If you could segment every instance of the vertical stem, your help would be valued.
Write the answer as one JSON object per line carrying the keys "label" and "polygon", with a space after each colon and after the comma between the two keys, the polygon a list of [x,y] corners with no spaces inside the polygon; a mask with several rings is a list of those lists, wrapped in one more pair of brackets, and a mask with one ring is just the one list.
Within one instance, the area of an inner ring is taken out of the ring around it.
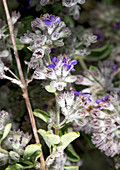
{"label": "vertical stem", "polygon": [[84,59],[79,57],[78,59],[81,66],[83,70],[86,70],[87,68],[86,63],[85,65]]}
{"label": "vertical stem", "polygon": [[60,107],[57,101],[56,102],[56,125],[55,134],[58,135],[59,134],[59,130],[60,126],[59,128],[60,118]]}
{"label": "vertical stem", "polygon": [[[16,46],[15,37],[13,31],[12,24],[8,8],[6,0],[3,0],[3,3],[7,19],[9,28],[12,41],[13,45],[14,53],[17,64],[17,66],[19,73],[22,85],[21,88],[23,92],[23,94],[26,104],[30,119],[33,131],[34,136],[37,144],[39,144],[40,143],[37,131],[37,129],[35,121],[33,114],[32,109],[29,98],[28,94],[27,87],[24,77],[20,61],[17,48]],[[44,170],[45,168],[45,162],[44,157],[42,152],[40,159],[41,161],[41,170]],[[45,169],[47,170],[47,168]]]}
{"label": "vertical stem", "polygon": [[[37,129],[35,121],[33,114],[32,109],[29,98],[27,88],[28,87],[22,89],[23,93],[23,96],[25,100],[29,115],[32,127],[35,139],[36,143],[39,144],[40,144],[40,141],[37,133]],[[44,158],[42,150],[41,153],[42,151],[40,159],[41,161],[41,170],[44,170],[45,168],[45,163]]]}

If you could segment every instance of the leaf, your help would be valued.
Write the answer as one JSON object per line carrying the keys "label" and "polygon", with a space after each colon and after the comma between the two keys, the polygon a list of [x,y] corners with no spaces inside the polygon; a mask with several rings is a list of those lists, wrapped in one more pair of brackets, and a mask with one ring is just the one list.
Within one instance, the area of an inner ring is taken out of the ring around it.
{"label": "leaf", "polygon": [[65,165],[64,170],[79,170],[79,167],[77,166],[66,166]]}
{"label": "leaf", "polygon": [[1,148],[0,149],[0,153],[8,154],[8,151]]}
{"label": "leaf", "polygon": [[41,150],[37,150],[31,157],[31,160],[33,163],[37,161],[38,159],[39,157],[40,159],[41,154]]}
{"label": "leaf", "polygon": [[71,76],[69,76],[64,80],[67,82],[73,83],[74,82],[77,80],[77,76],[69,75]]}
{"label": "leaf", "polygon": [[46,91],[50,92],[51,93],[55,93],[56,92],[56,88],[51,86],[52,85],[49,85],[45,86]]}
{"label": "leaf", "polygon": [[25,168],[21,165],[16,163],[17,164],[10,165],[5,169],[7,170],[23,170]]}
{"label": "leaf", "polygon": [[29,49],[32,53],[33,51],[33,49],[32,51],[31,46],[28,46],[27,49]]}
{"label": "leaf", "polygon": [[71,144],[67,147],[67,148],[66,152],[68,160],[72,161],[73,162],[77,162],[81,159],[80,158],[76,152],[75,151]]}
{"label": "leaf", "polygon": [[25,148],[24,155],[23,154],[24,159],[35,161],[38,161],[36,160],[40,157],[41,153],[41,144],[33,144],[29,145]]}
{"label": "leaf", "polygon": [[60,137],[57,135],[51,134],[48,132],[42,129],[39,129],[38,131],[43,138],[49,148],[54,145],[57,144],[61,143],[60,142]]}
{"label": "leaf", "polygon": [[0,143],[6,138],[9,133],[11,129],[12,125],[11,123],[10,123],[6,125],[4,131],[2,138],[0,139]]}
{"label": "leaf", "polygon": [[39,118],[45,122],[47,123],[49,118],[51,117],[48,115],[49,114],[44,111],[39,109],[35,109],[33,113],[35,117],[36,116],[38,118]]}
{"label": "leaf", "polygon": [[71,132],[66,134],[62,136],[61,135],[60,141],[61,141],[59,145],[60,146],[62,146],[64,150],[73,140],[74,140],[80,136],[79,132]]}
{"label": "leaf", "polygon": [[96,61],[100,60],[105,59],[110,55],[113,48],[113,45],[112,44],[108,44],[107,48],[105,50],[98,52],[96,51],[95,53],[94,51],[84,59],[88,60],[86,61]]}
{"label": "leaf", "polygon": [[89,70],[90,72],[94,70],[98,70],[98,68],[94,66],[91,65],[89,68]]}
{"label": "leaf", "polygon": [[[17,50],[22,50],[24,48],[24,44],[22,44],[20,40],[18,39],[20,38],[16,38],[15,40],[16,42]],[[10,46],[13,50],[13,45],[11,44],[10,45]]]}
{"label": "leaf", "polygon": [[33,162],[29,161],[30,160],[25,160],[22,158],[20,158],[20,162],[24,164],[32,166],[30,165],[34,165]]}
{"label": "leaf", "polygon": [[107,49],[108,48],[110,44],[106,44],[103,46],[98,48],[92,49],[92,52],[101,52]]}

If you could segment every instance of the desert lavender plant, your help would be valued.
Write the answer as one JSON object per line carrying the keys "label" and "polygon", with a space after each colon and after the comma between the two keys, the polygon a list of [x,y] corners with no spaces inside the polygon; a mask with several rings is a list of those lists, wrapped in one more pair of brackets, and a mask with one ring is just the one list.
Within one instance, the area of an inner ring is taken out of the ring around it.
{"label": "desert lavender plant", "polygon": [[[4,63],[1,59],[0,68],[0,79],[5,78],[18,85],[21,87],[26,103],[30,117],[35,139],[37,144],[27,145],[31,139],[31,135],[25,134],[21,131],[11,130],[11,123],[9,123],[9,118],[6,118],[9,114],[4,111],[0,112],[2,118],[0,120],[1,123],[0,140],[1,145],[0,150],[1,166],[10,164],[7,169],[24,169],[29,168],[40,169],[61,170],[73,168],[77,170],[78,166],[67,166],[66,162],[67,158],[65,150],[72,141],[79,137],[79,133],[69,128],[66,125],[74,123],[84,129],[90,120],[90,129],[92,123],[92,129],[93,135],[92,139],[93,143],[107,154],[107,156],[114,156],[119,153],[119,96],[110,94],[103,98],[96,100],[96,98],[102,90],[107,90],[109,91],[113,89],[113,84],[111,85],[114,76],[114,70],[116,70],[116,66],[110,62],[104,62],[99,64],[99,68],[92,67],[89,71],[86,72],[86,77],[72,75],[71,72],[75,71],[75,65],[77,64],[77,60],[73,59],[67,55],[60,55],[51,58],[50,54],[52,48],[56,48],[64,45],[63,40],[64,38],[69,36],[71,32],[61,20],[59,16],[45,14],[34,20],[31,25],[34,33],[29,31],[20,38],[21,42],[29,45],[28,49],[32,52],[32,56],[30,60],[25,63],[28,65],[27,74],[27,80],[24,79],[16,49],[16,45],[14,43],[14,37],[12,37],[18,68],[20,75],[20,79],[4,65]],[[32,110],[27,91],[27,84],[34,79],[45,81],[41,83],[48,93],[52,93],[55,105],[48,113],[42,110],[36,109],[32,113]],[[45,162],[41,148],[33,115],[42,120],[47,124],[47,130],[39,129],[38,132],[41,135],[49,149],[50,154],[47,158]],[[80,39],[86,47],[87,47],[96,42],[96,36],[87,33]],[[76,81],[76,84],[90,85],[90,87],[80,92],[75,90],[73,85]],[[7,69],[15,77],[13,78],[6,75]],[[28,75],[31,69],[32,76],[28,80]],[[75,6],[80,1],[74,1]],[[38,158],[41,158],[41,165],[38,161]],[[110,79],[106,84],[105,78]],[[107,127],[109,122],[111,126]],[[97,105],[98,103],[99,107],[97,109]],[[5,0],[3,0],[5,6]],[[96,105],[95,103],[95,99],[97,103]],[[23,166],[24,163],[27,166]],[[88,132],[86,127],[86,132]]]}

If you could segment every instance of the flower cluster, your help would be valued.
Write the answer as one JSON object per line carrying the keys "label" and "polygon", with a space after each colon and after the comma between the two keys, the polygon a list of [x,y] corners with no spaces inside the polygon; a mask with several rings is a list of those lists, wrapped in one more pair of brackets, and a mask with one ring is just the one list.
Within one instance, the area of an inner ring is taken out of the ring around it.
{"label": "flower cluster", "polygon": [[69,93],[69,91],[58,95],[57,97],[57,101],[60,106],[62,110],[62,112],[65,117],[65,119],[71,121],[69,122],[73,122],[73,121],[78,124],[78,125],[83,126],[87,123],[87,119],[85,119],[88,115],[89,117],[89,110],[91,106],[90,94],[88,93],[83,93],[75,91],[70,91]]}
{"label": "flower cluster", "polygon": [[94,33],[86,32],[85,32],[81,38],[82,41],[85,46],[88,47],[93,43],[96,43],[97,41],[97,36],[95,35],[92,34]]}
{"label": "flower cluster", "polygon": [[40,3],[39,0],[30,0],[30,3],[29,4],[31,7],[36,6],[36,11],[40,11],[41,9],[42,8],[47,5],[52,5],[56,4],[55,5],[59,3],[60,4],[61,2],[62,7],[63,5],[62,10],[63,8],[62,13],[69,15],[73,15],[73,18],[76,20],[78,20],[80,15],[81,6],[79,6],[85,3],[85,0],[68,0],[70,1],[66,0],[60,0],[62,1],[58,0],[51,0],[53,1],[49,0],[40,0]]}
{"label": "flower cluster", "polygon": [[[80,5],[85,3],[85,0],[68,0],[70,1],[66,0],[62,0],[62,5],[66,7],[71,7],[77,4],[81,4]],[[50,0],[40,0],[40,4],[43,6],[50,4],[53,4],[54,2],[54,1],[58,1],[60,0],[51,0],[53,1]],[[31,3],[33,7],[35,4],[37,4],[37,2],[36,0],[33,1],[34,0],[31,0],[30,5]],[[36,1],[35,3],[34,1],[35,1]]]}
{"label": "flower cluster", "polygon": [[58,147],[56,151],[51,154],[46,160],[46,164],[49,168],[51,170],[64,170],[64,166],[66,161],[66,155],[64,153],[63,149],[60,147]]}
{"label": "flower cluster", "polygon": [[12,150],[16,152],[20,155],[22,155],[24,153],[24,149],[27,144],[28,144],[32,137],[32,136],[27,133],[26,134],[22,131],[18,130],[18,131],[13,130],[15,131],[11,131],[10,133],[5,140],[4,140],[2,145],[4,146],[1,146],[5,149],[10,150]]}
{"label": "flower cluster", "polygon": [[73,129],[76,131],[82,131],[86,134],[92,134],[92,129],[93,131],[92,126],[92,125],[90,121],[91,119],[90,115],[85,118],[84,119],[85,124],[81,126],[82,125],[79,125],[75,122],[73,122]]}
{"label": "flower cluster", "polygon": [[76,66],[77,62],[76,60],[71,60],[71,58],[65,55],[61,55],[56,58],[55,56],[52,60],[52,64],[45,66],[42,62],[39,66],[37,62],[36,64],[38,65],[32,65],[34,64],[30,62],[29,65],[30,67],[35,68],[36,68],[34,72],[33,77],[35,79],[46,79],[50,81],[50,86],[55,88],[60,91],[62,91],[67,85],[67,83],[72,83],[76,81],[77,77],[73,75],[70,74],[71,71],[75,71],[74,66],[75,64]]}
{"label": "flower cluster", "polygon": [[60,17],[57,17],[53,15],[45,14],[39,18],[37,18],[34,20],[33,20],[31,24],[32,28],[35,32],[36,33],[27,32],[23,37],[22,35],[20,39],[23,44],[30,44],[30,47],[29,47],[33,52],[33,57],[38,58],[44,58],[42,57],[46,54],[47,56],[51,51],[52,48],[62,46],[64,45],[63,38],[67,37],[71,34],[70,29],[66,27],[65,23],[62,21],[61,21]]}
{"label": "flower cluster", "polygon": [[[84,31],[84,28],[82,27],[77,28],[81,30],[79,34],[78,32],[78,35],[73,34],[69,37],[67,38],[66,45],[65,49],[64,49],[68,55],[69,54],[71,57],[76,56],[86,56],[90,54],[91,52],[91,47],[93,43],[94,45],[97,41],[97,35],[95,35],[90,31]],[[80,36],[82,38],[77,38]],[[73,29],[72,31],[74,31]]]}
{"label": "flower cluster", "polygon": [[84,92],[86,91],[90,93],[94,96],[98,93],[103,90],[114,90],[113,86],[112,81],[114,77],[114,71],[117,69],[113,62],[108,60],[106,60],[102,62],[99,62],[99,69],[96,67],[90,67],[90,69],[85,71],[84,73],[85,77],[84,77],[81,75],[79,75],[77,79],[76,84],[79,84],[89,86],[89,88],[85,88],[87,89],[83,90]]}
{"label": "flower cluster", "polygon": [[20,17],[21,16],[19,12],[18,13],[15,11],[13,11],[12,14],[11,20],[13,25],[15,25]]}
{"label": "flower cluster", "polygon": [[91,117],[91,122],[93,130],[92,142],[102,151],[104,151],[107,156],[111,156],[112,157],[116,155],[116,154],[120,154],[120,98],[118,94],[116,93],[112,94],[112,92],[110,95],[104,96],[100,99],[95,100],[98,104],[98,108],[94,108],[90,113]]}

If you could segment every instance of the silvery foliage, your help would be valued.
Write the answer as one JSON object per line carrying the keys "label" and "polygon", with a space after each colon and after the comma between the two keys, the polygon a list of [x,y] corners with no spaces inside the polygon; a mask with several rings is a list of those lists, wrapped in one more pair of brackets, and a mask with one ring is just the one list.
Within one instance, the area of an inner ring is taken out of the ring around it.
{"label": "silvery foliage", "polygon": [[57,147],[56,151],[53,151],[53,153],[47,157],[46,162],[47,167],[48,165],[49,170],[64,170],[64,168],[66,160],[66,156],[62,148],[63,147]]}
{"label": "silvery foliage", "polygon": [[34,33],[29,32],[29,31],[20,38],[21,42],[24,44],[30,44],[30,48],[33,52],[33,56],[32,60],[35,59],[39,58],[43,58],[45,56],[43,55],[48,55],[51,51],[51,49],[55,47],[59,47],[64,45],[63,39],[66,37],[68,37],[71,33],[70,29],[66,27],[65,23],[64,22],[60,20],[60,17],[52,16],[54,15],[45,14],[40,18],[36,18],[36,19],[32,21],[31,25],[34,32]]}
{"label": "silvery foliage", "polygon": [[108,156],[114,157],[116,154],[120,154],[120,96],[116,93],[111,93],[111,94],[96,100],[96,103],[97,101],[99,107],[97,108],[95,108],[90,112],[91,116],[91,123],[93,128],[93,132],[92,141],[96,146],[97,147]]}
{"label": "silvery foliage", "polygon": [[25,147],[29,142],[31,140],[32,136],[27,133],[25,134],[24,132],[19,130],[17,131],[13,130],[15,131],[11,131],[9,135],[7,137],[3,142],[2,147],[7,150],[13,150],[13,151],[18,153],[19,155],[23,155]]}
{"label": "silvery foliage", "polygon": [[70,71],[74,71],[74,65],[78,63],[77,62],[76,60],[71,60],[71,58],[65,55],[61,55],[56,58],[55,56],[52,60],[52,64],[46,65],[48,66],[44,65],[44,64],[42,60],[38,62],[35,63],[30,61],[28,64],[29,67],[34,69],[35,67],[35,70],[33,74],[33,78],[36,79],[45,79],[50,82],[49,85],[57,90],[61,91],[66,87],[68,83],[72,83],[76,81],[77,77],[73,75],[71,75]]}
{"label": "silvery foliage", "polygon": [[85,76],[79,75],[78,76],[76,83],[77,84],[79,84],[89,86],[89,88],[87,88],[84,90],[82,91],[84,92],[86,91],[90,93],[95,97],[96,95],[97,94],[104,90],[115,90],[114,86],[113,88],[113,84],[112,82],[114,77],[114,73],[116,69],[116,67],[113,62],[109,60],[106,60],[102,62],[99,62],[99,69],[96,67],[92,67],[88,70],[85,70],[84,73]]}
{"label": "silvery foliage", "polygon": [[70,122],[74,122],[73,121],[77,124],[81,126],[85,126],[87,122],[87,119],[86,119],[89,115],[89,109],[91,106],[90,94],[88,93],[81,93],[77,92],[77,94],[72,91],[68,91],[63,93],[62,93],[58,95],[56,99],[62,110],[62,114],[65,116],[65,120],[69,120]]}

